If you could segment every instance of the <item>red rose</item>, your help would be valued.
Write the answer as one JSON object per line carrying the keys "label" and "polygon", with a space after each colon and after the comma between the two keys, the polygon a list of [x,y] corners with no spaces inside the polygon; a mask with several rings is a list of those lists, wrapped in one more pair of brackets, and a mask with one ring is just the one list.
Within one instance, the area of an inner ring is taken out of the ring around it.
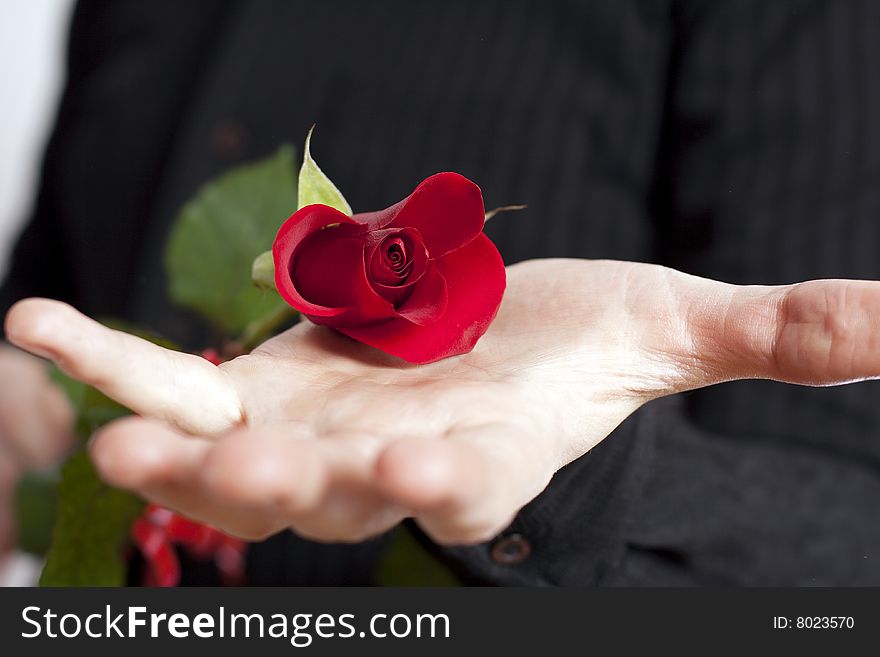
{"label": "red rose", "polygon": [[276,288],[284,299],[313,322],[333,328],[357,340],[414,363],[425,363],[471,351],[497,313],[506,283],[504,264],[494,244],[483,234],[484,210],[480,187],[456,173],[439,173],[424,180],[411,195],[386,210],[348,216],[324,204],[303,206],[281,226],[273,246]]}

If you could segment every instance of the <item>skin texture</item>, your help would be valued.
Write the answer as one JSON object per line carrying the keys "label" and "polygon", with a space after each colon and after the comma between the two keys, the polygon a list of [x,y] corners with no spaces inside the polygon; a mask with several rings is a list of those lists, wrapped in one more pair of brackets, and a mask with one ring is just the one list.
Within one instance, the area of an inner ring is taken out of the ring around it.
{"label": "skin texture", "polygon": [[174,353],[103,327],[62,303],[39,299],[21,301],[6,316],[7,337],[19,347],[53,360],[73,376],[100,388],[141,415],[112,422],[95,436],[89,449],[105,480],[244,538],[258,539],[289,527],[306,536],[327,541],[354,541],[373,535],[411,515],[439,543],[456,544],[484,541],[503,529],[521,507],[542,491],[557,469],[591,449],[637,408],[653,398],[737,378],[768,378],[817,386],[880,376],[880,345],[875,327],[880,316],[880,282],[818,281],[783,287],[739,287],[693,277],[654,265],[607,261],[539,260],[508,267],[508,288],[497,319],[472,353],[424,366],[413,366],[306,322],[263,344],[251,354],[216,367],[196,356]]}

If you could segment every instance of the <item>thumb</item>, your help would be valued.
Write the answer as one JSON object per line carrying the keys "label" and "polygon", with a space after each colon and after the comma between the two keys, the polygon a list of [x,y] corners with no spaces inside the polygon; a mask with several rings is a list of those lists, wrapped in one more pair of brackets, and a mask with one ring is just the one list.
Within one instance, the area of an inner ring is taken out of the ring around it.
{"label": "thumb", "polygon": [[749,378],[769,379],[805,385],[832,385],[880,377],[880,282],[848,280],[819,280],[784,286],[733,286],[698,279],[686,295],[683,322],[687,329],[686,349],[693,365],[683,377],[685,390],[730,380]]}

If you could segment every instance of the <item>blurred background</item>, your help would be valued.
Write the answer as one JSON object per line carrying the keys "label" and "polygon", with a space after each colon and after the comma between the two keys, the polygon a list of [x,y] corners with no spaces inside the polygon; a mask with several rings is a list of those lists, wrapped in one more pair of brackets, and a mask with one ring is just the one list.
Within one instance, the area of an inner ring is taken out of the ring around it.
{"label": "blurred background", "polygon": [[[0,235],[0,277],[6,274],[10,249],[33,204],[42,154],[55,113],[63,81],[64,47],[73,1],[69,0],[28,0],[24,2],[0,2],[0,86],[5,100],[0,105]],[[36,582],[40,566],[39,560],[23,552],[17,551],[0,557],[0,586],[30,585]]]}
{"label": "blurred background", "polygon": [[0,276],[6,273],[11,243],[26,217],[35,193],[41,155],[56,108],[63,79],[64,47],[73,1],[69,0],[28,0],[24,2],[0,2],[0,83],[5,101],[0,106],[0,254]]}

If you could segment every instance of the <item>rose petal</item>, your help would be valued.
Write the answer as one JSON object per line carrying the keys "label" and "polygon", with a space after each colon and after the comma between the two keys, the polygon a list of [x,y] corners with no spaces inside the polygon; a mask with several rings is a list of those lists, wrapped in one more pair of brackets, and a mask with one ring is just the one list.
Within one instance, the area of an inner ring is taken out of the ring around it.
{"label": "rose petal", "polygon": [[345,236],[345,226],[320,231],[302,242],[299,248],[295,251],[291,277],[296,288],[306,301],[324,307],[340,308],[344,311],[332,317],[322,316],[313,316],[307,311],[303,311],[317,323],[330,323],[335,326],[374,322],[392,317],[395,313],[393,305],[378,294],[368,280],[364,260],[364,236]]}
{"label": "rose petal", "polygon": [[[386,229],[369,232],[364,235],[366,245],[364,252],[368,270],[368,277],[379,295],[394,303],[408,293],[410,287],[420,280],[428,265],[428,254],[420,234],[416,229],[410,228],[402,229]],[[404,284],[392,285],[386,284],[371,272],[373,260],[376,256],[376,251],[386,238],[395,234],[400,234],[408,237],[412,248],[408,255],[411,259],[410,271]]]}
{"label": "rose petal", "polygon": [[506,283],[506,274],[501,257],[494,245],[484,234],[480,234],[465,246],[436,261],[436,268],[446,281],[448,299],[446,311],[432,324],[421,326],[401,317],[395,318],[374,326],[341,328],[341,332],[357,340],[413,363],[426,363],[469,352],[487,329],[497,313]]}
{"label": "rose petal", "polygon": [[313,204],[300,209],[284,222],[279,230],[273,245],[273,258],[275,266],[275,277],[276,287],[281,296],[294,308],[311,316],[322,317],[330,317],[340,315],[345,308],[326,306],[308,301],[300,293],[290,275],[291,261],[296,250],[306,238],[329,226],[336,224],[360,226],[357,222],[338,210],[322,204]]}
{"label": "rose petal", "polygon": [[351,218],[356,222],[367,227],[372,231],[381,229],[386,227],[392,222],[408,199],[406,198],[383,210],[353,214]]}
{"label": "rose petal", "polygon": [[468,243],[482,232],[484,224],[484,209],[481,190],[475,183],[456,173],[446,172],[433,175],[426,179],[401,203],[388,227],[411,227],[417,229],[421,235],[431,258],[437,258]]}
{"label": "rose petal", "polygon": [[362,242],[355,237],[344,237],[333,235],[333,228],[311,236],[303,242],[295,253],[291,270],[291,278],[296,288],[307,302],[320,306],[331,308],[347,308],[355,303],[351,290],[352,282],[357,274],[358,262],[362,248]]}
{"label": "rose petal", "polygon": [[419,282],[414,287],[411,294],[401,306],[397,309],[396,314],[418,325],[427,325],[436,322],[446,311],[448,303],[448,293],[445,279],[438,269],[436,264],[431,263]]}

